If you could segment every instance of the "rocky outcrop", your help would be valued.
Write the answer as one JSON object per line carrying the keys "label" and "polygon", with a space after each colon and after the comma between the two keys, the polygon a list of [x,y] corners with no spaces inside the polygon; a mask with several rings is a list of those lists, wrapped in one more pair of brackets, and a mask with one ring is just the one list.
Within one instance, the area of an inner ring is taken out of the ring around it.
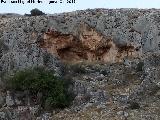
{"label": "rocky outcrop", "polygon": [[112,37],[108,37],[99,32],[94,28],[85,23],[80,23],[75,30],[75,34],[64,34],[60,32],[53,30],[48,29],[48,30],[44,35],[43,41],[40,42],[40,46],[43,48],[47,49],[48,52],[52,54],[56,55],[62,60],[68,62],[72,62],[86,61],[93,62],[98,61],[105,62],[109,62],[113,63],[122,61],[124,57],[134,57],[132,58],[140,57],[141,53],[140,54],[140,49],[135,45],[130,44],[132,43],[127,43],[123,45],[120,45],[115,42]]}
{"label": "rocky outcrop", "polygon": [[56,69],[59,69],[54,65],[50,65],[55,62],[55,55],[64,61],[70,62],[81,61],[93,61],[112,62],[110,63],[122,61],[126,57],[137,57],[141,58],[147,52],[155,52],[159,53],[159,24],[158,17],[159,10],[155,10],[121,9],[110,10],[104,9],[93,9],[95,10],[78,11],[49,16],[39,16],[35,17],[17,16],[11,16],[7,17],[1,16],[0,25],[0,40],[1,44],[0,48],[1,52],[0,57],[0,68],[4,71],[10,71],[8,70],[23,68],[31,66],[43,65],[47,63],[44,58],[46,58],[46,52],[51,53],[52,58],[47,65]]}
{"label": "rocky outcrop", "polygon": [[[40,66],[44,66],[55,71],[56,75],[66,75],[71,76],[74,82],[74,86],[73,90],[76,96],[71,107],[58,113],[54,112],[53,118],[57,119],[84,119],[93,118],[125,120],[126,119],[148,119],[146,116],[152,119],[159,119],[160,85],[159,77],[160,27],[160,15],[159,17],[160,10],[156,9],[142,10],[144,9],[97,9],[91,10],[90,9],[83,11],[78,11],[67,13],[33,17],[29,17],[17,15],[0,15],[0,87],[0,119],[27,119],[35,119],[35,112],[39,111],[39,107],[35,105],[31,106],[17,98],[23,98],[29,100],[23,94],[17,95],[16,92],[12,94],[4,88],[5,86],[3,82],[2,76],[6,73],[30,67]],[[71,63],[83,62],[86,64],[80,66],[76,64],[68,69],[62,69],[62,62]],[[36,119],[51,119],[51,114],[45,113]]]}
{"label": "rocky outcrop", "polygon": [[[41,34],[44,30],[46,25],[45,20],[46,22],[46,18],[24,18],[19,17],[14,18],[10,17],[12,18],[2,18],[0,21],[1,30],[0,39],[1,44],[0,51],[1,49],[0,62],[0,74],[10,71],[18,70],[30,67],[41,66],[45,66],[51,69],[55,69],[59,75],[60,73],[60,64],[54,55],[52,55],[48,54],[45,50],[41,49],[37,43]],[[40,22],[37,21],[42,21]],[[40,27],[37,26],[42,26]]]}

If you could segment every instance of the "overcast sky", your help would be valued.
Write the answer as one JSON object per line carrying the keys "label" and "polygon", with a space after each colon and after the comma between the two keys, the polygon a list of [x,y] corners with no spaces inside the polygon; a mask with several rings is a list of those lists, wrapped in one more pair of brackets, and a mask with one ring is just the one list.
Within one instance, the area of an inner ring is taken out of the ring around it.
{"label": "overcast sky", "polygon": [[[36,8],[40,9],[41,10],[46,13],[51,13],[49,14],[57,13],[73,11],[78,10],[82,10],[90,8],[160,8],[160,0],[74,0],[77,2],[75,3],[67,3],[67,0],[61,0],[57,0],[58,3],[54,3],[50,4],[49,3],[50,0],[40,0],[44,3],[37,4],[39,3],[30,4],[32,3],[27,3],[28,0],[23,0],[25,4],[11,3],[11,0],[6,0],[6,3],[0,3],[0,13],[18,13],[20,14],[29,13],[31,9]],[[60,3],[60,1],[64,2],[62,3]],[[39,0],[34,0],[37,1]]]}

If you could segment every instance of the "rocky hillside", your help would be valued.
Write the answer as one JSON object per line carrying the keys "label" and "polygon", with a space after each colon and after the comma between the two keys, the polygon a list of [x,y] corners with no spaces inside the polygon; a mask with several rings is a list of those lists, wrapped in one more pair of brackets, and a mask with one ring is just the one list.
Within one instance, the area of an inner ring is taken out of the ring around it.
{"label": "rocky hillside", "polygon": [[[0,93],[0,119],[5,120],[18,120],[41,119],[45,120],[54,119],[61,119],[76,120],[80,119],[88,120],[92,119],[107,120],[158,120],[160,119],[160,78],[159,73],[160,67],[160,9],[155,9],[90,9],[83,11],[81,10],[68,13],[64,13],[51,15],[36,16],[6,15],[0,15],[0,84],[1,88]],[[73,103],[69,108],[48,113],[40,114],[36,117],[28,118],[25,115],[31,116],[36,108],[36,105],[32,107],[26,105],[22,106],[14,105],[14,107],[8,103],[8,99],[16,104],[15,95],[11,96],[9,91],[4,88],[3,75],[27,68],[37,66],[44,66],[55,71],[56,76],[70,77],[74,83],[73,89],[75,96]]]}

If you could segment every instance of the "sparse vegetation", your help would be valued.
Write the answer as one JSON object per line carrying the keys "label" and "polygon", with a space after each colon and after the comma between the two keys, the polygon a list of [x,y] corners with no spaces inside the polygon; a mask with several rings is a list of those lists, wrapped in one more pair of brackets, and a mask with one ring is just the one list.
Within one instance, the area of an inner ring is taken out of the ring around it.
{"label": "sparse vegetation", "polygon": [[72,101],[72,97],[73,98],[71,93],[68,89],[71,84],[72,84],[71,81],[67,80],[61,78],[61,79],[55,76],[54,75],[53,71],[47,70],[46,68],[42,67],[35,67],[37,68],[32,68],[21,71],[16,72],[13,76],[9,77],[8,78],[8,89],[16,90],[20,91],[24,91],[26,90],[30,92],[30,93],[34,93],[34,94],[39,92],[42,93],[43,97],[43,103],[42,103],[45,108],[48,109],[48,106],[53,109],[54,108],[64,108],[70,105]]}

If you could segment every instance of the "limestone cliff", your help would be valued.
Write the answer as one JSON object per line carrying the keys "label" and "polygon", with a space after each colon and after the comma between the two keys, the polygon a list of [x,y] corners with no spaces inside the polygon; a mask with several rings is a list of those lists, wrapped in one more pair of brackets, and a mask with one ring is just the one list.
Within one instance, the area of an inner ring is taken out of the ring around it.
{"label": "limestone cliff", "polygon": [[[60,76],[70,76],[74,83],[73,91],[75,94],[75,98],[71,107],[69,108],[54,114],[52,118],[59,119],[95,119],[99,118],[108,120],[122,120],[133,119],[140,120],[142,119],[147,120],[146,116],[152,119],[159,120],[160,98],[159,89],[160,91],[159,69],[160,43],[160,9],[94,9],[92,10],[88,9],[73,12],[40,16],[30,16],[30,17],[18,15],[0,15],[0,86],[3,87],[2,76],[6,73],[30,67],[40,66],[44,66],[55,71]],[[14,108],[8,108],[8,103],[20,102],[10,99],[10,93],[0,88],[0,119],[5,118],[9,119],[8,116],[16,119],[17,120],[15,116],[22,115],[23,119],[25,111],[29,116],[36,111],[37,106],[17,106]],[[46,114],[38,119],[50,120],[45,117],[51,114]],[[77,63],[75,64],[66,64],[66,69],[63,65],[63,63]]]}
{"label": "limestone cliff", "polygon": [[130,43],[119,46],[111,37],[107,36],[104,35],[88,25],[89,24],[84,23],[80,23],[75,30],[76,35],[72,34],[63,34],[57,31],[50,30],[44,34],[43,42],[40,43],[42,48],[46,48],[48,52],[57,55],[60,59],[65,61],[67,62],[90,61],[88,62],[100,61],[105,63],[106,62],[112,62],[110,63],[118,62],[122,61],[124,57],[131,57],[133,58],[140,57],[141,54],[139,48],[135,45]]}
{"label": "limestone cliff", "polygon": [[43,65],[44,57],[42,57],[44,52],[47,52],[56,57],[60,58],[61,60],[69,62],[82,61],[86,60],[91,62],[93,61],[112,62],[110,63],[123,61],[126,56],[135,58],[136,57],[140,58],[147,52],[159,52],[159,21],[158,23],[159,15],[159,10],[154,10],[122,9],[114,9],[116,10],[108,9],[94,9],[96,10],[77,11],[69,13],[55,14],[56,15],[35,17],[15,16],[8,16],[10,17],[1,16],[0,23],[1,28],[0,32],[1,52],[0,68],[8,70],[15,68],[24,67],[35,65]]}

